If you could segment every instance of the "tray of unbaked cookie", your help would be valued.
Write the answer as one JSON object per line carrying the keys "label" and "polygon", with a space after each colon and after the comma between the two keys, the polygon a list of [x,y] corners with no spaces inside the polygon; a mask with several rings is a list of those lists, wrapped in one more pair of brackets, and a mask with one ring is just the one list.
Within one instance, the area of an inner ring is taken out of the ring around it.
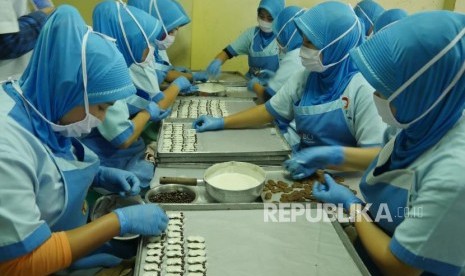
{"label": "tray of unbaked cookie", "polygon": [[173,104],[171,108],[172,110],[168,120],[175,119],[189,119],[193,120],[202,115],[208,115],[216,117],[224,117],[255,106],[255,103],[250,99],[236,99],[221,97],[179,97]]}
{"label": "tray of unbaked cookie", "polygon": [[164,121],[161,127],[158,140],[156,157],[158,163],[183,162],[187,162],[198,163],[203,162],[212,163],[230,161],[235,161],[252,162],[260,164],[281,164],[288,156],[291,150],[289,146],[277,129],[273,126],[254,129],[248,129],[226,130],[197,133],[192,127],[192,123],[180,122]]}
{"label": "tray of unbaked cookie", "polygon": [[[323,209],[304,209],[308,214],[295,216],[291,221],[290,216],[280,218],[278,211],[260,208],[245,210],[198,210],[168,211],[167,215],[171,218],[166,232],[161,237],[143,237],[140,241],[136,260],[135,275],[209,275],[213,276],[262,275],[361,275],[359,260],[347,246],[347,238],[340,234]],[[320,220],[308,221],[307,217],[315,218],[320,216]]]}

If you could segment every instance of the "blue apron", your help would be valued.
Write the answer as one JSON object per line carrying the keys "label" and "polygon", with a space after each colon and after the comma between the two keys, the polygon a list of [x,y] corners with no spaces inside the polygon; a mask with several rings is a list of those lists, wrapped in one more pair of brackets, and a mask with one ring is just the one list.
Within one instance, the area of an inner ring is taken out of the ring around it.
{"label": "blue apron", "polygon": [[[260,79],[262,85],[267,85],[268,80],[272,78],[279,67],[279,51],[277,48],[275,54],[273,55],[264,56],[263,52],[264,48],[261,44],[261,39],[259,35],[259,30],[257,27],[255,31],[254,37],[250,46],[248,56],[248,60],[249,70],[245,76],[249,79],[256,77]],[[265,48],[269,46],[268,44]]]}
{"label": "blue apron", "polygon": [[389,217],[393,219],[390,221],[385,217],[375,222],[387,233],[392,236],[396,227],[404,220],[406,214],[409,210],[409,202],[413,200],[417,195],[415,184],[415,171],[412,169],[400,169],[383,172],[375,176],[374,173],[375,168],[384,165],[390,157],[394,146],[395,139],[391,139],[385,146],[366,171],[360,182],[360,189],[367,203],[371,203],[370,212],[373,220],[380,215],[386,215],[389,211]]}
{"label": "blue apron", "polygon": [[51,227],[53,232],[68,230],[79,227],[87,223],[88,213],[88,207],[85,199],[87,195],[88,191],[99,168],[99,159],[94,153],[84,147],[78,140],[73,138],[72,142],[77,160],[68,160],[54,156],[47,148],[52,159],[57,166],[63,178],[65,195],[65,205],[63,210],[58,219]]}
{"label": "blue apron", "polygon": [[357,146],[357,142],[348,127],[344,112],[344,103],[340,98],[334,101],[318,105],[304,106],[302,101],[297,105],[294,106],[294,110],[297,132],[301,138],[300,145],[300,149],[312,146],[320,146],[337,145],[351,147]]}

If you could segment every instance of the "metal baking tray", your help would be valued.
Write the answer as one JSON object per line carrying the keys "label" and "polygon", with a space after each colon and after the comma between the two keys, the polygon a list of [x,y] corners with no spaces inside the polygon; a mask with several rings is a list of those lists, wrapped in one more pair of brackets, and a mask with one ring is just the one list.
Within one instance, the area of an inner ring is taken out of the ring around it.
{"label": "metal baking tray", "polygon": [[[161,164],[157,167],[149,187],[154,188],[160,185],[160,177],[175,177],[188,178],[203,179],[205,170],[211,166],[211,164],[203,163],[167,163],[165,164]],[[356,171],[350,172],[328,171],[335,176],[341,177],[344,179],[343,184],[349,186],[349,188],[356,191],[357,196],[362,197],[359,187],[360,180],[364,172]],[[281,166],[260,166],[266,171],[266,183],[268,180],[281,181],[288,183],[292,183],[293,181],[290,177],[288,172]],[[197,186],[192,186],[191,188],[195,189],[198,195],[198,199],[192,203],[196,204],[213,203],[216,202],[210,197],[206,193],[205,187],[201,181]],[[274,202],[276,197],[271,200],[265,200],[265,202]],[[262,197],[257,200],[262,201]]]}
{"label": "metal baking tray", "polygon": [[216,79],[209,80],[209,82],[222,84],[226,86],[247,86],[247,78],[241,73],[237,71],[223,71],[219,74],[221,75]]}
{"label": "metal baking tray", "polygon": [[219,117],[224,117],[244,110],[256,106],[253,100],[249,99],[228,98],[222,97],[179,97],[172,106],[172,110],[170,116],[166,119],[169,121],[179,119],[189,119],[193,120],[202,115],[209,115]]}
{"label": "metal baking tray", "polygon": [[[200,133],[196,133],[192,128],[192,124],[183,122],[172,122],[164,121],[162,125],[159,133],[156,158],[158,163],[175,162],[181,162],[179,161],[198,163],[205,162],[209,163],[216,162],[229,161],[260,162],[261,159],[268,164],[275,162],[279,164],[288,157],[291,151],[290,147],[280,133],[274,126],[252,129],[242,129],[215,131]],[[179,129],[182,128],[182,131],[174,132],[174,129]]]}
{"label": "metal baking tray", "polygon": [[[296,216],[295,222],[266,222],[264,218],[264,204],[238,204],[234,206],[227,206],[217,205],[215,209],[204,210],[182,206],[162,206],[169,212],[173,210],[182,210],[184,217],[184,237],[192,235],[201,236],[205,238],[207,265],[206,275],[234,276],[239,275],[329,275],[369,275],[368,271],[354,249],[338,222],[323,221],[307,222],[305,215]],[[135,268],[135,275],[142,275],[145,262],[144,249],[148,241],[148,236],[140,240]],[[310,208],[306,210],[313,218],[318,210]],[[323,212],[324,217],[329,216]]]}

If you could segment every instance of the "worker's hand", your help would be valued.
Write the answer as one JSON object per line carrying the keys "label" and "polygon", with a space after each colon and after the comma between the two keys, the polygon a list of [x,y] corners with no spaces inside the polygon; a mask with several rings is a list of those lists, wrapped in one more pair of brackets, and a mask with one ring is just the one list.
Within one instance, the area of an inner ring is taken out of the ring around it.
{"label": "worker's hand", "polygon": [[194,85],[190,85],[192,86],[189,86],[189,88],[180,91],[180,94],[184,96],[194,94],[192,93],[198,92],[199,89],[198,86]]}
{"label": "worker's hand", "polygon": [[118,193],[122,196],[133,196],[139,194],[140,190],[140,182],[136,175],[131,172],[119,169],[100,166],[96,176],[94,180],[94,187],[99,187],[103,188],[108,191]]}
{"label": "worker's hand", "polygon": [[167,73],[166,71],[162,70],[155,69],[157,70],[155,70],[156,72],[157,77],[158,81],[159,86],[160,84],[165,80]]}
{"label": "worker's hand", "polygon": [[33,5],[36,10],[42,9],[49,8],[54,6],[53,2],[50,0],[31,0],[32,5]]}
{"label": "worker's hand", "polygon": [[219,59],[214,59],[208,66],[206,70],[207,73],[210,78],[216,78],[220,76],[221,70],[222,61]]}
{"label": "worker's hand", "polygon": [[169,220],[163,209],[161,209],[158,205],[154,204],[147,204],[143,205],[135,205],[122,208],[114,210],[118,218],[120,225],[120,236],[128,233],[145,235],[149,235],[156,236],[161,234],[166,228]]}
{"label": "worker's hand", "polygon": [[192,73],[192,77],[194,82],[206,82],[208,79],[208,75],[206,71],[199,71],[201,72],[196,72]]}
{"label": "worker's hand", "polygon": [[342,146],[317,146],[315,147],[309,147],[299,151],[293,154],[290,159],[284,162],[284,166],[291,174],[292,178],[297,179],[302,179],[307,177],[313,174],[316,170],[321,168],[325,168],[329,165],[341,165],[344,160],[344,154]]}
{"label": "worker's hand", "polygon": [[220,118],[204,115],[202,115],[193,122],[192,127],[198,132],[210,131],[215,130],[220,130],[224,129],[224,118]]}
{"label": "worker's hand", "polygon": [[189,89],[191,85],[190,81],[185,77],[183,76],[181,76],[177,78],[172,82],[172,85],[176,85],[180,92],[182,91],[185,91]]}
{"label": "worker's hand", "polygon": [[147,111],[150,115],[150,121],[155,122],[161,121],[162,120],[169,116],[171,112],[171,109],[163,110],[154,102],[152,101],[147,105],[146,109]]}
{"label": "worker's hand", "polygon": [[342,203],[345,210],[349,211],[351,205],[357,203],[363,204],[362,200],[356,196],[354,194],[351,190],[335,182],[332,177],[325,173],[324,177],[326,183],[324,184],[317,182],[314,183],[313,188],[313,195],[319,200],[327,203],[331,203],[336,205]]}
{"label": "worker's hand", "polygon": [[75,261],[75,262],[71,264],[70,268],[74,270],[82,269],[86,269],[98,267],[113,267],[118,265],[121,263],[122,259],[110,254],[104,253],[97,253],[99,254],[95,254],[88,256],[84,257]]}
{"label": "worker's hand", "polygon": [[257,78],[255,77],[250,80],[249,81],[247,85],[248,90],[254,92],[255,92],[254,87],[255,84],[260,84],[261,86],[260,80]]}

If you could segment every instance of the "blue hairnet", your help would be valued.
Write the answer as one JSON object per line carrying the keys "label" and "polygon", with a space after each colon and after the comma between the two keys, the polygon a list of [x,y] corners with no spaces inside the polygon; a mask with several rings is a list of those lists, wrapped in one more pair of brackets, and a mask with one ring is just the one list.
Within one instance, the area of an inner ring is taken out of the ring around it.
{"label": "blue hairnet", "polygon": [[377,19],[374,23],[374,27],[373,32],[375,33],[382,29],[384,27],[392,23],[408,16],[407,12],[401,9],[391,9],[382,13]]}
{"label": "blue hairnet", "polygon": [[[322,63],[326,65],[340,61],[347,55],[349,51],[359,45],[362,41],[360,22],[350,6],[341,2],[329,1],[316,5],[294,20],[298,28],[307,39],[318,49],[324,49],[322,53]],[[340,97],[353,76],[357,71],[348,57],[342,61],[321,73],[311,73],[307,82],[307,90],[311,91],[304,94],[304,102],[314,104],[318,104],[334,100]],[[325,47],[349,30],[351,28],[349,33],[333,44],[326,48]]]}
{"label": "blue hairnet", "polygon": [[[134,62],[130,53],[131,50],[137,63],[142,61],[143,53],[148,46],[143,34],[132,17],[130,16],[125,7],[121,3],[120,10],[125,32],[130,45],[130,49],[127,47],[119,21],[117,6],[117,1],[105,1],[98,4],[95,8],[93,14],[93,19],[94,29],[116,39],[117,45],[124,57],[128,67]],[[156,19],[145,12],[135,7],[127,6],[127,7],[137,20],[145,33],[149,41],[155,43],[156,37],[160,34],[161,28],[161,23]]]}
{"label": "blue hairnet", "polygon": [[273,19],[273,20],[277,18],[280,12],[284,9],[285,5],[285,1],[283,0],[261,0],[259,4],[259,6],[257,10],[258,12],[258,9],[262,8],[269,12]]}
{"label": "blue hairnet", "polygon": [[355,12],[360,19],[362,23],[364,30],[364,35],[368,35],[369,30],[372,28],[374,23],[380,15],[384,12],[384,8],[382,6],[375,2],[371,0],[363,0],[357,4],[355,8],[354,7]]}
{"label": "blue hairnet", "polygon": [[[183,26],[187,24],[191,21],[181,5],[181,4],[174,0],[128,0],[128,5],[136,7],[143,10],[158,19],[161,20],[165,27],[168,32],[172,31],[176,28]],[[155,4],[158,8],[158,12],[160,13],[161,19],[160,19],[156,9]]]}
{"label": "blue hairnet", "polygon": [[[408,123],[419,117],[432,106],[442,93],[452,82],[465,62],[465,15],[446,11],[436,11],[415,14],[401,20],[377,34],[358,48],[351,52],[351,57],[365,77],[375,89],[387,98],[449,45],[454,38],[459,38],[458,42],[412,83],[390,103],[396,108],[395,118],[402,123]],[[465,77],[461,71],[461,76],[450,92],[425,116],[402,131],[397,136],[391,160],[391,169],[406,167],[425,151],[438,142],[454,125],[461,116],[464,108],[465,96]]]}
{"label": "blue hairnet", "polygon": [[[299,48],[302,44],[302,37],[298,31],[294,34],[297,29],[295,23],[292,19],[297,16],[303,13],[304,9],[296,6],[288,6],[281,12],[275,20],[273,20],[272,28],[275,35],[280,35],[277,38],[282,47],[288,44],[288,51],[290,51]],[[290,42],[289,40],[293,34],[292,40]]]}
{"label": "blue hairnet", "polygon": [[[50,121],[56,123],[70,110],[84,103],[84,94],[81,47],[84,34],[89,30],[87,26],[76,9],[70,6],[62,5],[51,15],[42,29],[36,44],[29,64],[19,81],[24,97],[36,107],[40,113]],[[86,44],[86,68],[87,72],[89,104],[95,104],[114,101],[125,98],[135,93],[135,89],[130,78],[128,69],[121,54],[113,42],[109,42],[97,34],[91,33]],[[65,152],[70,144],[69,139],[53,132],[50,125],[33,112],[31,112],[33,128],[38,138],[49,146],[55,152]]]}

